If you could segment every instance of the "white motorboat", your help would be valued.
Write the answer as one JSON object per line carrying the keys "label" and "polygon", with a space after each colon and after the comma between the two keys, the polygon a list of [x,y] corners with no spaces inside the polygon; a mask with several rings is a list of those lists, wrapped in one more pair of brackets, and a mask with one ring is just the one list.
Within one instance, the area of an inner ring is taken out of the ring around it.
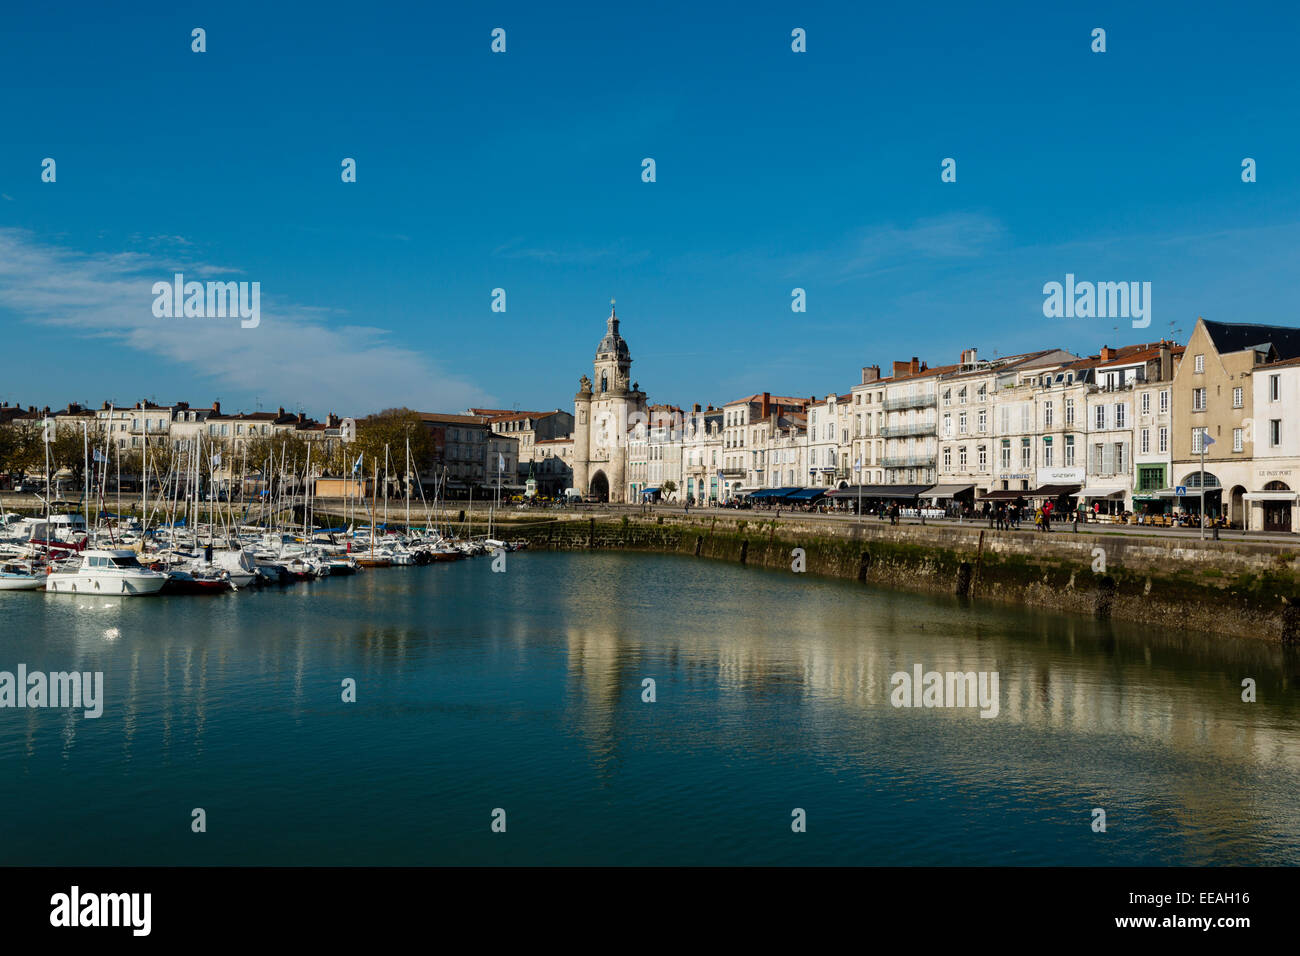
{"label": "white motorboat", "polygon": [[38,572],[29,565],[15,562],[0,564],[0,591],[7,590],[37,590],[45,588],[46,575],[43,570]]}
{"label": "white motorboat", "polygon": [[134,550],[87,550],[80,555],[79,563],[70,569],[53,571],[45,577],[46,592],[86,594],[109,596],[138,596],[154,594],[161,590],[167,581],[167,574],[141,567]]}

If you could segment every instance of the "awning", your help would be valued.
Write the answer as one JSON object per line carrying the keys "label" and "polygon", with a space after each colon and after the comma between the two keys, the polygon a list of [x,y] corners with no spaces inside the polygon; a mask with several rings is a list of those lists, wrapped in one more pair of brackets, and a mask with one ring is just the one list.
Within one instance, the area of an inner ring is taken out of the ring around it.
{"label": "awning", "polygon": [[1062,496],[1076,496],[1082,486],[1075,484],[1052,484],[1042,486],[1034,491],[1027,493],[1027,497],[1038,498],[1054,498]]}
{"label": "awning", "polygon": [[1078,492],[1077,498],[1107,498],[1123,494],[1124,490],[1119,488],[1097,487],[1087,487]]}
{"label": "awning", "polygon": [[655,494],[660,491],[660,487],[655,487],[651,488],[647,488],[643,489],[638,493],[645,495]]}
{"label": "awning", "polygon": [[821,488],[804,488],[793,492],[785,496],[785,500],[791,501],[802,500],[811,500],[822,496],[827,493],[827,489]]}
{"label": "awning", "polygon": [[755,492],[749,496],[750,500],[783,499],[788,495],[801,489],[796,487],[782,487],[782,488],[763,490]]}
{"label": "awning", "polygon": [[957,485],[959,484],[949,484],[947,485],[937,485],[928,489],[919,496],[925,498],[950,498],[968,491],[973,491],[974,484]]}
{"label": "awning", "polygon": [[1243,495],[1243,499],[1249,501],[1274,501],[1295,503],[1297,499],[1297,491],[1264,491],[1262,492],[1248,492]]}
{"label": "awning", "polygon": [[914,500],[932,486],[926,485],[856,485],[846,488],[829,491],[829,496],[838,498],[845,497],[856,497],[873,498],[905,499]]}
{"label": "awning", "polygon": [[1026,498],[1032,496],[1033,493],[1027,490],[1001,489],[990,491],[981,496],[979,500],[988,501],[988,500],[999,501],[1013,501],[1019,498]]}

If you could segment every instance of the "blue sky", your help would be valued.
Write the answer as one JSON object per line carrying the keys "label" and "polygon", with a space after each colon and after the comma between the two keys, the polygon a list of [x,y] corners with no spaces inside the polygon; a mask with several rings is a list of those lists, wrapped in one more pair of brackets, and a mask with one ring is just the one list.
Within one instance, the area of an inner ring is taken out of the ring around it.
{"label": "blue sky", "polygon": [[[1300,14],[1294,3],[704,4],[54,3],[10,5],[0,36],[0,333],[6,355],[0,399],[32,404],[155,398],[360,414],[394,404],[450,411],[470,406],[570,407],[615,295],[638,381],[654,401],[719,403],[751,392],[816,395],[849,388],[864,365],[918,356],[936,366],[974,345],[985,355],[1059,346],[1080,352],[1192,330],[1196,317],[1294,325],[1300,225],[1300,77],[1293,50]],[[1151,281],[1154,321],[1144,332],[1112,319],[1044,319],[1042,285],[1069,274],[1095,281]],[[178,271],[189,279],[260,281],[263,319],[255,330],[224,319],[155,319],[151,286]],[[957,159],[957,183],[940,183],[942,158]],[[490,53],[492,28],[507,30],[507,53]],[[357,183],[340,182],[342,158],[357,159]],[[807,313],[790,312],[792,288],[807,289]],[[191,53],[191,28],[207,30],[207,53]],[[1258,183],[1241,182],[1242,158],[1258,161]],[[790,51],[792,28],[806,29],[808,53]],[[1092,28],[1107,30],[1107,52],[1090,52]],[[41,183],[42,158],[57,160],[57,182]],[[642,158],[656,159],[657,182],[641,182]],[[507,312],[489,310],[495,287],[506,289]]]}

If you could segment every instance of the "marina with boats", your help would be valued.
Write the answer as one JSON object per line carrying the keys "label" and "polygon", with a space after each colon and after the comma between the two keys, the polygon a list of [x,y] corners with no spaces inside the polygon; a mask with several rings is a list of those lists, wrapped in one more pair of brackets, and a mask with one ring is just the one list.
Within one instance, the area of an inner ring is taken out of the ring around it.
{"label": "marina with boats", "polygon": [[[202,474],[220,467],[221,453],[199,444],[153,485],[146,479],[138,498],[125,509],[119,493],[113,511],[106,500],[107,467],[96,478],[88,447],[82,499],[75,510],[42,495],[43,514],[28,515],[0,510],[0,589],[127,597],[160,594],[215,594],[271,585],[285,585],[377,569],[444,563],[527,546],[493,537],[493,511],[485,532],[475,536],[472,522],[461,526],[449,519],[439,495],[412,501],[410,482],[403,502],[357,495],[347,503],[346,524],[326,526],[318,521],[310,489],[311,462],[268,461],[262,474],[276,476],[255,494],[202,495]],[[399,523],[390,522],[390,503],[403,511]],[[386,480],[390,460],[386,447],[383,466]],[[376,458],[374,488],[378,488],[379,463]],[[353,470],[359,472],[363,463],[359,457]]]}

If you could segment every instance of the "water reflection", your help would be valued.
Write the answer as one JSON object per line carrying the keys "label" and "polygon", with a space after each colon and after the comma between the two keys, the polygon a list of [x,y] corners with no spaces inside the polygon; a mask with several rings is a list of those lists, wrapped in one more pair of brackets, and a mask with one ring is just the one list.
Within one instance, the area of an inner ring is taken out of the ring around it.
{"label": "water reflection", "polygon": [[[1114,841],[1140,862],[1294,862],[1300,858],[1300,731],[1294,690],[1300,654],[1280,646],[905,594],[682,557],[543,554],[515,555],[505,576],[481,562],[377,572],[278,591],[200,598],[77,604],[41,594],[0,594],[0,668],[105,670],[105,716],[95,721],[67,711],[0,711],[0,761],[18,771],[0,785],[0,812],[24,806],[29,823],[61,783],[50,761],[102,788],[104,804],[135,812],[133,776],[160,786],[235,788],[248,800],[300,800],[305,776],[340,761],[387,788],[386,805],[417,808],[433,786],[449,801],[520,786],[519,801],[595,801],[606,807],[643,801],[670,815],[698,813],[700,799],[727,804],[784,800],[791,779],[842,813],[841,826],[906,827],[921,819],[939,849],[946,835],[967,834],[991,860],[1015,842],[996,829],[1022,817],[1032,830],[1040,863],[1110,852],[1073,845],[1075,818],[1100,805],[1137,844]],[[891,675],[919,664],[927,671],[996,671],[1000,677],[999,716],[982,720],[976,710],[896,709],[890,703]],[[340,681],[358,679],[358,705],[340,703]],[[325,789],[314,813],[336,814],[340,795]],[[1258,703],[1241,701],[1241,680],[1257,681]],[[655,679],[657,702],[642,702],[642,680]],[[744,846],[740,833],[726,830],[728,845]]]}

